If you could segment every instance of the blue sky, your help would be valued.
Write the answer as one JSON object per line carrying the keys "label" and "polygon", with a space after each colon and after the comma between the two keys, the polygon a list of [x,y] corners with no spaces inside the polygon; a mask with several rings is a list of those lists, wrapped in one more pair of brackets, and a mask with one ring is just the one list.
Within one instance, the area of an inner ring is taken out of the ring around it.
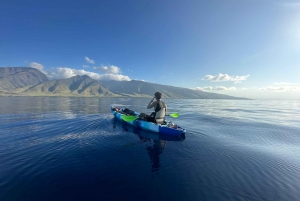
{"label": "blue sky", "polygon": [[127,80],[134,79],[207,91],[251,98],[292,99],[300,99],[300,1],[290,0],[226,0],[186,1],[162,0],[158,1],[128,0],[105,1],[101,0],[81,1],[77,0],[53,0],[49,1],[39,0],[2,0],[0,16],[0,66],[25,66],[38,68],[53,79],[64,78],[79,74],[86,74],[98,80],[105,79]]}

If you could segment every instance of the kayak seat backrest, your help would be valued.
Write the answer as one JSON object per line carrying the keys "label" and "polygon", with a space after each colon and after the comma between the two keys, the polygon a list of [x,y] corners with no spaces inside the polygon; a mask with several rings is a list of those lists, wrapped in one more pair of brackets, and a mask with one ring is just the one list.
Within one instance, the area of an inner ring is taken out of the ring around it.
{"label": "kayak seat backrest", "polygon": [[145,113],[140,113],[138,117],[139,119],[144,120],[146,119],[144,118],[148,115]]}

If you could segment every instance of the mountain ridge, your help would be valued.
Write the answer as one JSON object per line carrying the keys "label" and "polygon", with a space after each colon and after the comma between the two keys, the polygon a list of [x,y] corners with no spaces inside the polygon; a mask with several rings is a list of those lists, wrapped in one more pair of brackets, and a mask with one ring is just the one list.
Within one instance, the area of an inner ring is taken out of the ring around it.
{"label": "mountain ridge", "polygon": [[43,73],[37,69],[26,67],[0,67],[0,96],[64,96],[87,97],[152,97],[156,91],[162,92],[164,98],[198,99],[246,99],[248,98],[243,98],[214,93],[207,92],[185,88],[159,84],[146,82],[137,80],[125,81],[116,81],[112,80],[108,81],[97,81],[86,75],[79,75],[64,79],[55,80],[51,80]]}
{"label": "mountain ridge", "polygon": [[28,85],[32,85],[33,86],[44,82],[49,81],[49,79],[45,74],[38,70],[34,68],[26,67],[4,67],[0,68],[0,90],[9,91],[28,86]]}
{"label": "mountain ridge", "polygon": [[[131,97],[132,96],[137,97],[141,97],[135,94],[147,94],[146,97],[153,97],[154,93],[158,91],[162,92],[164,98],[171,98],[194,99],[245,99],[247,98],[234,97],[226,95],[214,93],[204,92],[199,90],[195,90],[186,88],[159,84],[146,82],[137,80],[125,81],[117,81],[111,80],[109,81],[100,81],[101,85],[107,89],[114,93]],[[120,84],[122,87],[121,89]]]}
{"label": "mountain ridge", "polygon": [[106,89],[100,85],[100,83],[86,75],[80,76],[78,75],[73,77],[65,79],[56,80],[52,80],[32,87],[24,91],[26,93],[33,94],[56,95],[82,96],[96,96],[109,97],[113,97],[117,96]]}

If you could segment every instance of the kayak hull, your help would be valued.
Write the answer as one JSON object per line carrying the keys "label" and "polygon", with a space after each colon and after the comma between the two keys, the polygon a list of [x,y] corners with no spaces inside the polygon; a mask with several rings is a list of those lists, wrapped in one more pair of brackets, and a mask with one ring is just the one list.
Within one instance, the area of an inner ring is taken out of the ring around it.
{"label": "kayak hull", "polygon": [[[185,133],[187,131],[179,126],[175,127],[177,128],[172,128],[165,125],[156,124],[151,122],[144,121],[144,120],[137,119],[131,122],[126,122],[128,124],[141,129],[150,131],[167,135],[175,136],[179,136]],[[116,107],[112,106],[111,109],[112,114],[119,120],[125,122],[121,117],[126,114],[124,114],[120,113],[115,110]],[[137,117],[139,114],[140,113],[134,112],[134,113]],[[119,108],[118,109],[122,111],[124,109]]]}

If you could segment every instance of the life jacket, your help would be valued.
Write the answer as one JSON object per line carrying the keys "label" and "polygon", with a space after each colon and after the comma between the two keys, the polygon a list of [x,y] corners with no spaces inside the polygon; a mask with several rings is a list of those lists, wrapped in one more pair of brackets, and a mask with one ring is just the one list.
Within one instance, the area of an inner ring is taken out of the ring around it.
{"label": "life jacket", "polygon": [[165,119],[164,120],[166,113],[165,108],[163,106],[163,102],[159,100],[158,102],[157,100],[157,104],[155,110],[155,119],[156,123],[158,123],[163,124]]}

